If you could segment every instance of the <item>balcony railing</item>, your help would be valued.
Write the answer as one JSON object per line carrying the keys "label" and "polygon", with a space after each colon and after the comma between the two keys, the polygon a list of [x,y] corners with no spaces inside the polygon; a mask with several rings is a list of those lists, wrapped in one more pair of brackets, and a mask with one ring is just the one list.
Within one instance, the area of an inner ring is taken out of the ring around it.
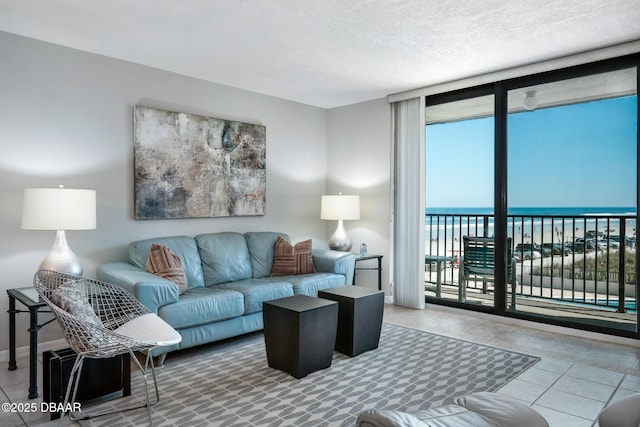
{"label": "balcony railing", "polygon": [[[621,313],[636,309],[636,243],[635,239],[636,216],[626,215],[595,215],[571,216],[541,215],[537,216],[509,215],[507,219],[507,236],[511,238],[513,252],[517,261],[517,273],[518,285],[516,291],[517,297],[530,297],[567,302],[602,308],[612,308]],[[425,254],[452,257],[450,274],[443,274],[443,285],[457,285],[457,275],[454,271],[463,252],[462,235],[493,237],[494,219],[492,215],[462,214],[449,215],[437,214],[426,214],[425,223],[426,243]],[[476,284],[471,281],[468,286],[482,288],[482,283]]]}

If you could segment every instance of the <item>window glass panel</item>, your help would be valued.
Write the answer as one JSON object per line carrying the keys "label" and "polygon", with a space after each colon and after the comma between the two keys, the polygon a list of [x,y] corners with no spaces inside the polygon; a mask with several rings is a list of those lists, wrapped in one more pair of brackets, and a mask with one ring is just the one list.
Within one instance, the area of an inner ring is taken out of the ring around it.
{"label": "window glass panel", "polygon": [[484,212],[493,212],[494,130],[494,96],[490,95],[426,107],[426,205],[428,210],[440,209],[482,208]]}
{"label": "window glass panel", "polygon": [[[461,256],[464,236],[493,236],[494,166],[494,95],[488,95],[430,106],[427,98],[426,119],[426,164],[425,267],[426,295],[460,302],[459,295],[457,268]],[[493,296],[480,291],[483,287],[482,282],[469,282],[470,289],[467,293],[467,301],[493,306]]]}
{"label": "window glass panel", "polygon": [[[634,239],[637,185],[637,108],[636,67],[615,71],[521,88],[508,92],[508,210],[509,216],[508,235],[513,238],[515,254],[518,260],[519,300],[518,309],[538,315],[564,317],[570,311],[573,320],[608,327],[635,330],[635,274],[620,274],[620,265],[635,262],[635,252],[625,252],[623,242]],[[601,315],[606,311],[611,312],[620,311],[619,315]],[[626,287],[625,295],[620,296],[620,287]],[[633,313],[625,309],[633,305]]]}

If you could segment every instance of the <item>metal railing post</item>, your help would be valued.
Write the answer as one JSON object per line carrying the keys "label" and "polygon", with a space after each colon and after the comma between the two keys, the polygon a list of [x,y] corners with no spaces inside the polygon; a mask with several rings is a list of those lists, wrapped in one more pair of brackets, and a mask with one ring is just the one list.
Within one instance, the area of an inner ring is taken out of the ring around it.
{"label": "metal railing post", "polygon": [[621,241],[619,247],[619,263],[618,267],[619,271],[618,278],[618,307],[617,311],[621,313],[626,312],[625,303],[625,280],[626,276],[625,271],[626,240],[626,221],[623,217],[620,220],[620,231],[619,233]]}
{"label": "metal railing post", "polygon": [[[483,215],[483,237],[489,237],[488,234],[489,222],[489,218],[487,215]],[[494,231],[495,233],[495,228]]]}

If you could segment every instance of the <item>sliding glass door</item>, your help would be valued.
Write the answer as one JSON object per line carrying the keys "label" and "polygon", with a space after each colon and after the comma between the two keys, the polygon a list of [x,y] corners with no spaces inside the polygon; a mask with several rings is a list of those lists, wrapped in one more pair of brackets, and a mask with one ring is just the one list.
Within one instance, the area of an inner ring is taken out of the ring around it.
{"label": "sliding glass door", "polygon": [[637,67],[629,67],[604,72],[522,86],[508,91],[508,166],[508,234],[512,236],[517,263],[519,312],[554,319],[560,322],[575,322],[636,332],[635,242],[637,178]]}
{"label": "sliding glass door", "polygon": [[[568,326],[628,336],[638,337],[637,287],[638,255],[636,250],[638,209],[638,55],[634,55],[426,97],[426,131],[425,298],[429,301]],[[493,260],[484,266],[491,274],[481,274],[469,281],[464,267],[465,237],[485,237],[496,247],[486,252]]]}

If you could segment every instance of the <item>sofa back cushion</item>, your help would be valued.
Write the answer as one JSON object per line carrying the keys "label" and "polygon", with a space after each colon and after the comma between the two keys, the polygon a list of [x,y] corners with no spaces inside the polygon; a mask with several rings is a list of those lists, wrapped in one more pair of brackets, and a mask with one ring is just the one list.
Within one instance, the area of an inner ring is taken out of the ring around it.
{"label": "sofa back cushion", "polygon": [[205,283],[208,286],[239,280],[248,279],[252,277],[252,267],[249,253],[245,239],[242,234],[234,232],[221,232],[217,233],[202,234],[195,237],[196,242],[200,255]]}
{"label": "sofa back cushion", "polygon": [[273,232],[247,232],[245,236],[253,270],[253,278],[260,278],[270,276],[274,257],[274,251],[275,243],[278,237],[290,242],[289,236],[283,233]]}
{"label": "sofa back cushion", "polygon": [[200,257],[196,243],[192,237],[184,236],[172,236],[170,237],[162,237],[135,241],[129,244],[129,262],[141,269],[145,271],[150,248],[153,243],[166,246],[175,254],[180,258],[187,280],[189,288],[204,287],[204,277]]}

